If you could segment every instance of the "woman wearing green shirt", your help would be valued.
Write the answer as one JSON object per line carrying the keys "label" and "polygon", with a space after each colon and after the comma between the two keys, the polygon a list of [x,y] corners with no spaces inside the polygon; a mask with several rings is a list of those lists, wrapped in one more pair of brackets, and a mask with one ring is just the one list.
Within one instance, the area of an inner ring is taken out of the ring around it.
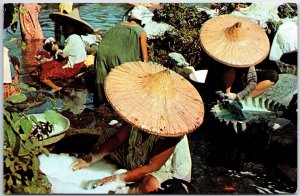
{"label": "woman wearing green shirt", "polygon": [[148,62],[147,39],[146,33],[142,27],[143,23],[143,10],[139,9],[136,6],[129,14],[130,16],[127,22],[122,22],[113,27],[107,31],[102,40],[100,44],[97,52],[97,56],[95,65],[96,77],[95,95],[94,100],[95,107],[98,107],[101,103],[105,103],[106,99],[104,93],[104,85],[105,79],[108,73],[115,67],[123,63],[142,60],[143,61]]}

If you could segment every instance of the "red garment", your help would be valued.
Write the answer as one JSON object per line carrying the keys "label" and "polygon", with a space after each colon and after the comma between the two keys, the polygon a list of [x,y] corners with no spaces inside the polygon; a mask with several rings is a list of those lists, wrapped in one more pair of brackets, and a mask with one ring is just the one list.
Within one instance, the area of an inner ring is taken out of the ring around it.
{"label": "red garment", "polygon": [[21,92],[21,90],[19,88],[15,87],[10,84],[4,84],[3,87],[4,99],[5,99],[11,95],[16,92]]}
{"label": "red garment", "polygon": [[20,17],[19,15],[22,33],[22,37],[26,40],[39,39],[44,39],[44,35],[42,31],[42,29],[39,22],[39,14],[41,6],[36,3],[23,3],[23,4],[25,11],[20,12]]}
{"label": "red garment", "polygon": [[17,71],[16,74],[16,75],[12,82],[13,83],[4,83],[3,87],[4,99],[5,99],[11,95],[16,92],[20,92],[22,91],[18,88],[12,85],[13,84],[18,84],[19,82],[19,75]]}
{"label": "red garment", "polygon": [[81,69],[84,65],[84,62],[74,64],[73,68],[62,68],[67,62],[67,60],[60,62],[54,60],[52,61],[45,62],[41,64],[40,65],[41,70],[40,75],[40,80],[51,79],[63,79],[70,78],[74,76],[79,73]]}

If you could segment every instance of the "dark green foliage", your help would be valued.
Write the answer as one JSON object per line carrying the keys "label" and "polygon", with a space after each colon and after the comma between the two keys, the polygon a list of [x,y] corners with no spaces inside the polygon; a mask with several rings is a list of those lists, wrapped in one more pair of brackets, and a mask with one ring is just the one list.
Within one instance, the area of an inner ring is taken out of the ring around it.
{"label": "dark green foliage", "polygon": [[[22,102],[26,99],[26,95],[22,93],[16,93],[4,100],[4,146],[3,150],[4,160],[4,173],[3,186],[5,194],[45,194],[50,193],[51,185],[46,177],[39,169],[39,161],[38,157],[41,153],[48,154],[48,150],[39,143],[37,138],[31,135],[31,131],[36,119],[29,119],[26,115],[25,111],[19,111],[13,108],[13,104]],[[50,119],[55,119],[58,113],[51,111],[45,112],[46,120]],[[22,88],[22,92],[34,91],[34,89],[25,84],[20,83],[18,86]],[[53,122],[49,120],[50,123]]]}
{"label": "dark green foliage", "polygon": [[289,17],[287,18],[292,18],[296,16],[297,16],[297,4],[295,3],[286,3],[284,4],[279,6],[278,9],[278,15],[280,18],[284,18]]}
{"label": "dark green foliage", "polygon": [[186,4],[176,4],[162,4],[163,8],[162,11],[155,11],[154,14],[153,20],[159,22],[164,22],[175,27],[172,31],[166,32],[163,37],[148,41],[149,47],[149,58],[150,60],[167,66],[168,57],[168,53],[173,52],[177,52],[182,54],[185,58],[187,62],[193,66],[197,66],[200,62],[200,58],[201,48],[199,40],[199,31],[202,25],[210,17],[204,12],[198,12],[195,6],[189,6]]}
{"label": "dark green foliage", "polygon": [[9,27],[14,32],[16,32],[17,27],[18,23],[18,9],[19,9],[16,4],[10,3],[6,3],[8,4],[4,4],[4,29],[8,28]]}
{"label": "dark green foliage", "polygon": [[219,13],[219,15],[229,14],[234,11],[237,3],[212,3],[211,8],[213,9],[217,9]]}

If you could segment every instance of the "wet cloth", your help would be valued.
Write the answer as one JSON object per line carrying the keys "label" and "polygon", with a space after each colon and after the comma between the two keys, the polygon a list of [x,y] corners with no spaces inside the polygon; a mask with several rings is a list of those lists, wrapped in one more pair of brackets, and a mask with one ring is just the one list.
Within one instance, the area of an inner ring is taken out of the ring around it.
{"label": "wet cloth", "polygon": [[[131,129],[131,133],[129,138],[129,142],[122,145],[116,150],[109,154],[110,158],[118,163],[120,167],[122,167],[128,170],[139,167],[142,165],[145,165],[151,156],[153,148],[162,138],[158,136],[148,134],[150,136],[145,140],[142,139],[144,133],[133,126]],[[176,147],[173,153],[162,167],[157,171],[150,173],[161,183],[169,179],[175,178],[180,179],[187,181],[190,181],[191,177],[191,160],[189,147],[188,142],[186,134],[182,139],[180,137],[177,141]],[[100,136],[98,144],[101,144],[110,137],[118,131],[114,129],[107,129],[104,134]]]}
{"label": "wet cloth", "polygon": [[96,62],[95,66],[96,76],[96,93],[99,101],[103,100],[104,96],[103,87],[104,82],[107,75],[113,68],[123,63],[127,62],[136,61],[140,60],[140,42],[139,38],[142,32],[144,32],[143,28],[139,26],[129,25],[123,25],[120,23],[108,30],[104,36],[98,48]]}
{"label": "wet cloth", "polygon": [[39,14],[41,6],[36,3],[25,3],[21,4],[24,6],[24,11],[20,11],[20,22],[22,33],[23,38],[26,40],[30,40],[39,39],[39,40],[44,39],[44,35],[41,27],[39,21]]}
{"label": "wet cloth", "polygon": [[297,21],[292,21],[292,20],[286,22],[279,26],[272,43],[271,49],[270,50],[269,59],[273,61],[279,61],[283,54],[293,52],[298,50],[298,41],[297,37],[298,33],[298,28]]}

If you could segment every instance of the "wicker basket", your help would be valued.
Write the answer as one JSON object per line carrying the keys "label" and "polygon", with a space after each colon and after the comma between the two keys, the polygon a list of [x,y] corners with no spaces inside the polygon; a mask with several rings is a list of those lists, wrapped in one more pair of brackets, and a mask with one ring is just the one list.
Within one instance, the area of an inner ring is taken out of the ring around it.
{"label": "wicker basket", "polygon": [[[39,141],[41,145],[46,146],[57,142],[62,139],[65,135],[70,126],[70,122],[69,119],[60,114],[58,114],[60,118],[58,122],[53,125],[53,131],[50,133],[48,138],[44,138],[43,140]],[[40,114],[32,114],[28,115],[28,117],[33,116],[35,116],[37,120],[37,121],[46,122],[45,116],[46,115],[42,113]]]}

